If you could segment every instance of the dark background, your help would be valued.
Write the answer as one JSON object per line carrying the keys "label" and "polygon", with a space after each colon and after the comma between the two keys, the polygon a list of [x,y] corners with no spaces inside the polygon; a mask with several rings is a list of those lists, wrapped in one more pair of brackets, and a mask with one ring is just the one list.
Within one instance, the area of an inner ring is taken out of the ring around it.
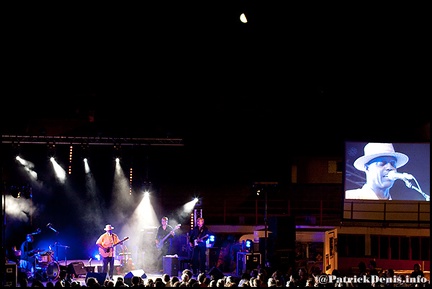
{"label": "dark background", "polygon": [[[344,156],[344,140],[407,142],[430,141],[430,110],[427,99],[430,95],[428,68],[428,27],[422,13],[425,7],[403,6],[360,6],[319,4],[309,5],[276,4],[245,1],[224,4],[116,5],[89,4],[83,5],[21,5],[7,9],[4,48],[4,85],[2,112],[2,134],[124,137],[178,137],[183,139],[184,147],[154,148],[129,152],[125,147],[123,153],[128,162],[136,162],[136,188],[149,179],[159,193],[162,211],[168,212],[192,193],[204,196],[211,205],[218,205],[222,198],[236,199],[237,194],[226,188],[249,187],[256,181],[289,181],[291,159],[300,156]],[[31,226],[37,228],[54,219],[73,235],[81,223],[76,221],[71,207],[58,206],[65,201],[58,196],[43,205],[60,214],[45,215]],[[11,146],[2,145],[2,169],[5,186],[21,181],[12,168]],[[100,179],[111,180],[108,161],[101,156],[111,154],[108,148],[92,147],[93,155],[100,157]],[[43,161],[47,147],[33,146],[21,148]],[[102,196],[109,200],[112,183],[100,183]],[[239,22],[239,16],[245,10],[250,22],[245,25]],[[24,228],[16,234],[16,239],[23,239],[23,233],[33,228]],[[58,147],[58,154],[67,155],[67,149]],[[34,200],[40,193],[35,189]]]}

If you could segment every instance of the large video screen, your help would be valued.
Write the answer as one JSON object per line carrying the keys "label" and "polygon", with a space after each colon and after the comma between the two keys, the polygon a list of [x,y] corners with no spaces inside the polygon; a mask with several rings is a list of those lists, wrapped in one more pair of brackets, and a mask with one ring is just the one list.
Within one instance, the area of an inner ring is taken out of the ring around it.
{"label": "large video screen", "polygon": [[357,142],[345,141],[345,163],[344,180],[345,200],[382,200],[386,201],[397,200],[430,201],[430,143],[391,143],[369,142]]}

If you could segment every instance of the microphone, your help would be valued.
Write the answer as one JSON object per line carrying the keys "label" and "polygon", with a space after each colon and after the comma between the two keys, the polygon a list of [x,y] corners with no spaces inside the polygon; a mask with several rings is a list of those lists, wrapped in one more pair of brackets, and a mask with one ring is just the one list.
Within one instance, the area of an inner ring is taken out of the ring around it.
{"label": "microphone", "polygon": [[49,223],[48,222],[47,227],[56,233],[58,233],[58,231],[53,228],[51,223]]}
{"label": "microphone", "polygon": [[406,173],[399,173],[394,171],[390,171],[388,174],[388,178],[390,178],[392,180],[400,179],[405,181],[407,180],[411,180],[415,178],[410,174]]}

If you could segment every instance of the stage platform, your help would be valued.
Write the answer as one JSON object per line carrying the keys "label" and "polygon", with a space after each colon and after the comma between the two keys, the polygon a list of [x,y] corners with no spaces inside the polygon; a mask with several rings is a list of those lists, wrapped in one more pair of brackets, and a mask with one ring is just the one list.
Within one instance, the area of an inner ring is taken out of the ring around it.
{"label": "stage platform", "polygon": [[[94,277],[98,279],[99,283],[106,279],[107,275],[102,273],[102,261],[98,260],[64,260],[62,261],[54,261],[48,264],[38,264],[35,272],[32,277],[29,274],[29,287],[32,283],[32,279],[36,278],[41,281],[45,286],[48,281],[52,281],[54,284],[59,278],[59,274],[61,270],[65,270],[69,273],[73,280],[78,282],[82,285],[85,285],[87,277]],[[133,276],[140,276],[145,280],[150,278],[154,280],[155,279],[162,276],[165,272],[160,272],[154,269],[148,268],[148,270],[141,268],[126,268],[117,260],[114,261],[115,267],[113,279],[116,281],[118,277],[123,277],[126,283],[130,282],[130,278]],[[177,270],[177,276],[181,278],[181,271]],[[15,285],[19,287],[19,280],[17,280]],[[8,266],[12,266],[16,264],[9,263]],[[23,271],[16,269],[18,273]],[[12,288],[16,286],[8,286]],[[15,282],[10,283],[14,284]]]}
{"label": "stage platform", "polygon": [[[29,278],[29,286],[32,286],[32,279],[35,278],[41,281],[45,286],[49,280],[55,284],[59,279],[60,270],[65,270],[69,273],[73,280],[78,282],[82,285],[85,285],[87,277],[95,277],[100,284],[102,282],[106,279],[107,275],[102,273],[102,261],[98,260],[65,260],[61,261],[55,261],[37,268],[33,278]],[[181,279],[182,271],[189,266],[179,261],[175,267],[170,263],[169,268],[165,267],[161,272],[153,268],[141,268],[135,267],[131,269],[124,266],[117,260],[115,260],[115,267],[113,279],[116,281],[118,277],[123,277],[125,283],[129,283],[132,276],[141,276],[144,280],[145,285],[149,278],[150,279],[162,278],[163,274],[166,273],[171,277],[175,275]],[[228,276],[229,275],[234,276],[230,273],[223,273],[219,271],[218,273]],[[19,288],[19,279],[16,284]]]}

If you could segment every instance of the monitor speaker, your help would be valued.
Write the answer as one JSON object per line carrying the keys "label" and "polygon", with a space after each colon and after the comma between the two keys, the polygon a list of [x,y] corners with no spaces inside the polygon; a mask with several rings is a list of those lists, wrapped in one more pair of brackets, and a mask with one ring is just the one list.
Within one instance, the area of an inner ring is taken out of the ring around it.
{"label": "monitor speaker", "polygon": [[212,267],[212,268],[208,273],[209,276],[213,276],[216,280],[221,279],[225,278],[224,277],[224,274],[220,271],[221,270],[215,267]]}
{"label": "monitor speaker", "polygon": [[87,271],[83,262],[73,262],[68,265],[67,272],[70,274],[74,274],[76,278],[77,277],[80,275],[86,275],[87,273]]}
{"label": "monitor speaker", "polygon": [[147,277],[146,273],[141,269],[137,270],[133,270],[124,275],[124,281],[127,285],[131,286],[132,285],[131,282],[132,277],[136,276],[140,276],[142,279],[146,279]]}
{"label": "monitor speaker", "polygon": [[178,275],[179,267],[179,261],[177,257],[171,257],[163,256],[163,273],[172,276],[176,276]]}
{"label": "monitor speaker", "polygon": [[108,273],[92,273],[90,272],[86,274],[85,282],[87,283],[87,279],[91,277],[95,277],[100,285],[104,285],[105,280],[108,279],[109,279]]}

